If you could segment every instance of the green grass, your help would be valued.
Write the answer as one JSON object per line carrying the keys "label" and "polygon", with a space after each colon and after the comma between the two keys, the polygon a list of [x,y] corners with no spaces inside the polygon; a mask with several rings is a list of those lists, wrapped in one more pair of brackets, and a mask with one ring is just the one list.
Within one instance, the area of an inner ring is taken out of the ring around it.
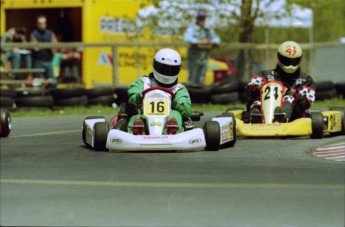
{"label": "green grass", "polygon": [[[58,116],[62,116],[85,115],[112,115],[117,114],[118,108],[109,107],[105,106],[92,106],[88,107],[72,107],[61,109],[49,110],[51,109],[19,109],[10,113],[14,117],[35,117]],[[244,108],[245,104],[230,104],[226,105],[204,104],[196,104],[192,106],[192,111],[201,111],[205,112],[210,111],[223,111],[230,107],[237,107]],[[345,99],[330,99],[332,100],[321,101],[317,101],[313,104],[312,109],[323,109],[331,107],[345,107]]]}

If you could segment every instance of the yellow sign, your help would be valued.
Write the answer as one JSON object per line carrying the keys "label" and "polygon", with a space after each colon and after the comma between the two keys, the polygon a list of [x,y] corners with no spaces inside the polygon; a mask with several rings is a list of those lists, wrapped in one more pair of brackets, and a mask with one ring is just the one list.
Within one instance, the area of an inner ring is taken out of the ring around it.
{"label": "yellow sign", "polygon": [[144,100],[146,101],[145,102],[144,115],[147,116],[168,116],[168,112],[169,108],[168,103],[169,105],[169,99],[165,98],[148,98]]}

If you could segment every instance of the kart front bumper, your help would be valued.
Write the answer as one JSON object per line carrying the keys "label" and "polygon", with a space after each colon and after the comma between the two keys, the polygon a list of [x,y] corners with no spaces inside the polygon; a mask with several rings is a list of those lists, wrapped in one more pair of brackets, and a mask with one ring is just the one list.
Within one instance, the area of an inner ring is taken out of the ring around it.
{"label": "kart front bumper", "polygon": [[175,135],[135,135],[115,129],[109,131],[106,144],[106,148],[110,150],[117,151],[151,151],[174,150],[184,150],[188,151],[193,150],[197,151],[206,148],[206,143],[204,133],[202,129],[198,128],[192,130],[183,132]]}

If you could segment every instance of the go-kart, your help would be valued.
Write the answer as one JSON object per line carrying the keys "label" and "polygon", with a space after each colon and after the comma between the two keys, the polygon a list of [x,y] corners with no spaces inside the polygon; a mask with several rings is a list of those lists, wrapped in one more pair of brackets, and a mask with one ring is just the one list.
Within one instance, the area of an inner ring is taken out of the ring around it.
{"label": "go-kart", "polygon": [[6,110],[1,110],[0,113],[0,137],[6,137],[10,134],[11,130],[11,118],[10,113]]}
{"label": "go-kart", "polygon": [[195,127],[194,121],[198,121],[203,114],[199,112],[193,112],[188,119],[184,119],[182,132],[174,134],[166,134],[164,130],[166,128],[168,119],[171,109],[171,101],[175,98],[175,94],[169,89],[162,87],[152,87],[142,91],[143,99],[142,104],[139,110],[144,117],[144,121],[145,129],[143,134],[137,134],[131,133],[128,129],[128,124],[130,117],[123,108],[120,108],[119,114],[108,123],[104,117],[92,116],[85,118],[83,125],[82,136],[84,143],[97,151],[109,150],[116,151],[132,151],[183,150],[187,151],[196,150],[219,150],[221,145],[232,146],[236,143],[236,124],[234,116],[230,114],[225,115],[214,118],[210,121],[205,122],[203,129]]}
{"label": "go-kart", "polygon": [[[309,136],[312,138],[322,138],[325,132],[332,135],[345,134],[345,108],[339,107],[330,108],[328,111],[307,111],[306,116],[305,117],[296,119],[290,122],[281,122],[276,119],[282,119],[280,115],[286,113],[275,113],[276,106],[282,108],[284,94],[288,91],[287,87],[279,81],[273,80],[269,80],[262,85],[260,89],[261,112],[260,114],[232,108],[227,109],[225,113],[233,113],[236,119],[238,130],[237,132],[238,136],[251,137],[273,137],[296,136]],[[262,123],[255,123],[253,119],[257,119],[259,117]]]}

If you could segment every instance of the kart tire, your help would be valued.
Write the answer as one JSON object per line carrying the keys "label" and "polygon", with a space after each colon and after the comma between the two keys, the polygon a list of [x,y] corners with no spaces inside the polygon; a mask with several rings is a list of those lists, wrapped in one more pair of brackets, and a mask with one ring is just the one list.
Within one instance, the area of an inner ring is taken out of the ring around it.
{"label": "kart tire", "polygon": [[86,90],[86,94],[90,100],[90,98],[93,98],[103,96],[113,96],[114,92],[115,93],[113,88],[111,87],[97,87],[99,88],[88,89]]}
{"label": "kart tire", "polygon": [[332,99],[336,97],[337,95],[337,93],[335,89],[331,89],[333,90],[325,91],[317,91],[316,94],[316,100],[323,100]]}
{"label": "kart tire", "polygon": [[51,94],[49,90],[45,89],[26,89],[24,90],[17,90],[16,93],[16,98],[26,97],[30,97],[45,96],[50,96]]}
{"label": "kart tire", "polygon": [[223,81],[214,83],[212,87],[211,93],[214,94],[220,94],[232,92],[238,91],[239,87],[239,81],[236,79],[232,79],[234,78]]}
{"label": "kart tire", "polygon": [[113,103],[115,103],[115,99],[113,95],[103,95],[105,96],[101,96],[90,98],[88,98],[88,105],[97,105],[112,106]]}
{"label": "kart tire", "polygon": [[326,91],[332,90],[336,87],[334,87],[334,83],[331,81],[317,81],[315,82],[316,86],[316,90],[317,92]]}
{"label": "kart tire", "polygon": [[225,93],[221,94],[211,95],[211,102],[214,104],[230,104],[238,101],[239,100],[239,96],[238,92],[231,92],[229,93]]}
{"label": "kart tire", "polygon": [[342,95],[344,99],[345,97],[345,82],[340,82],[342,83],[336,83],[335,86],[336,90],[338,95]]}
{"label": "kart tire", "polygon": [[0,97],[6,97],[14,99],[16,95],[16,94],[15,90],[9,89],[0,89]]}
{"label": "kart tire", "polygon": [[52,108],[54,102],[52,97],[50,96],[34,96],[32,97],[24,97],[16,98],[15,102],[17,107],[37,107],[48,108]]}
{"label": "kart tire", "polygon": [[187,89],[191,99],[192,104],[193,103],[209,103],[210,101],[210,97],[212,90],[212,88],[208,86],[198,85],[190,85],[186,84],[185,86]]}
{"label": "kart tire", "polygon": [[318,112],[313,112],[311,113],[312,127],[312,131],[311,138],[316,139],[321,139],[323,136],[324,127],[323,129],[324,124],[323,117],[322,113]]}
{"label": "kart tire", "polygon": [[218,151],[220,147],[220,127],[218,123],[219,122],[211,121],[206,121],[203,128],[205,136],[206,144],[206,150],[209,151]]}
{"label": "kart tire", "polygon": [[1,118],[0,122],[1,124],[0,137],[6,137],[10,134],[12,126],[11,123],[11,117],[9,112],[7,111],[1,111]]}
{"label": "kart tire", "polygon": [[86,90],[83,88],[55,88],[57,89],[52,89],[50,90],[52,97],[53,95],[54,100],[62,99],[66,99],[69,98],[85,96],[86,94]]}
{"label": "kart tire", "polygon": [[86,106],[88,102],[87,96],[79,96],[81,97],[76,97],[61,99],[54,100],[54,105],[59,106],[69,107],[70,106]]}
{"label": "kart tire", "polygon": [[107,123],[105,122],[96,122],[93,129],[94,131],[94,147],[95,151],[106,151],[106,143],[109,130],[109,127]]}
{"label": "kart tire", "polygon": [[116,100],[116,104],[119,105],[128,101],[128,87],[118,87],[114,89],[114,93],[115,93],[117,97]]}
{"label": "kart tire", "polygon": [[345,108],[343,107],[331,107],[330,110],[334,110],[341,111],[341,118],[342,130],[341,132],[333,133],[329,133],[332,135],[345,135]]}
{"label": "kart tire", "polygon": [[86,143],[86,126],[85,121],[89,119],[105,119],[105,117],[101,116],[90,116],[86,117],[83,123],[82,132],[82,139],[85,145],[88,146],[90,145]]}
{"label": "kart tire", "polygon": [[12,108],[14,107],[14,103],[15,103],[14,99],[13,99],[9,97],[2,97],[1,95],[0,100],[0,108]]}

